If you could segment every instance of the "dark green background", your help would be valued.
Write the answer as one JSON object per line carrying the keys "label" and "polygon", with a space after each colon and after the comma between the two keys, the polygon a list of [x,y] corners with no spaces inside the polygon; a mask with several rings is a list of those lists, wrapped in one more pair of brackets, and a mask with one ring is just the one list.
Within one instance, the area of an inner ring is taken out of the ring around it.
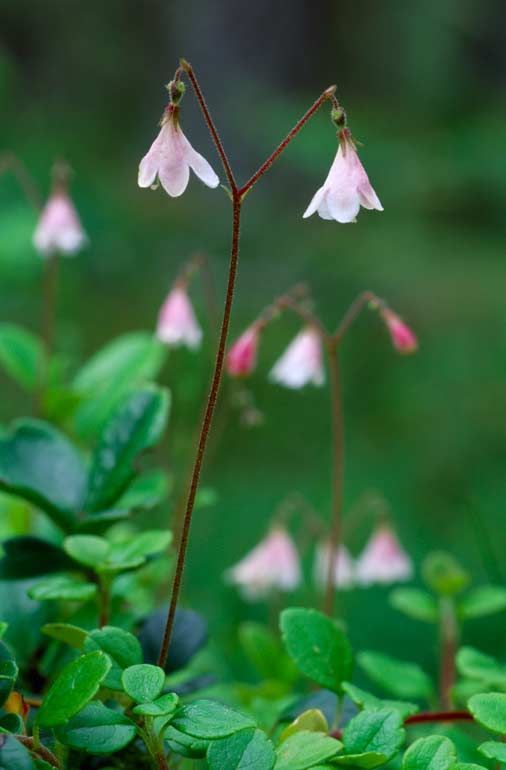
{"label": "dark green background", "polygon": [[[360,154],[386,210],[361,213],[356,226],[302,219],[302,212],[326,174],[336,148],[335,133],[323,109],[246,201],[233,334],[238,333],[273,296],[299,280],[309,281],[324,321],[333,326],[357,293],[367,288],[385,297],[419,334],[420,352],[412,358],[396,356],[377,317],[365,314],[342,347],[346,434],[346,510],[372,489],[386,496],[402,540],[418,564],[429,548],[449,548],[480,580],[502,580],[504,547],[506,326],[504,317],[506,156],[504,150],[506,73],[504,11],[502,0],[396,0],[339,2],[186,2],[115,0],[98,2],[3,0],[0,11],[0,150],[15,150],[46,191],[52,161],[62,155],[74,166],[73,193],[91,242],[87,251],[63,267],[58,343],[75,364],[110,338],[128,330],[153,328],[159,305],[183,261],[197,249],[209,254],[218,302],[224,293],[231,210],[226,195],[192,180],[185,196],[178,200],[136,187],[137,164],[153,139],[165,99],[164,87],[182,54],[193,62],[240,180],[248,177],[323,88],[336,81],[355,136],[364,143]],[[222,582],[221,573],[260,538],[273,511],[287,492],[300,491],[324,518],[330,508],[329,406],[326,388],[292,393],[267,383],[267,371],[298,327],[288,317],[273,326],[263,339],[259,369],[249,385],[266,420],[260,428],[241,430],[228,387],[218,418],[221,426],[205,469],[205,483],[217,490],[218,503],[201,510],[194,522],[184,600],[203,611],[231,648],[238,619],[264,616],[265,608],[246,606]],[[39,322],[41,265],[30,243],[35,219],[11,176],[0,178],[0,315],[36,330]],[[167,441],[179,481],[183,476],[212,360],[213,327],[197,282],[193,294],[206,335],[203,353],[173,352],[162,379],[174,389],[174,417]],[[432,636],[386,607],[386,589],[353,592],[346,600],[352,635],[358,646],[385,648],[407,657],[424,631],[417,657],[432,661]],[[184,100],[183,125],[194,144],[220,168],[190,92]],[[504,647],[503,617],[469,625],[466,638],[499,651]],[[0,417],[5,422],[30,407],[3,378]],[[350,549],[356,554],[367,537],[372,521],[347,522]]]}

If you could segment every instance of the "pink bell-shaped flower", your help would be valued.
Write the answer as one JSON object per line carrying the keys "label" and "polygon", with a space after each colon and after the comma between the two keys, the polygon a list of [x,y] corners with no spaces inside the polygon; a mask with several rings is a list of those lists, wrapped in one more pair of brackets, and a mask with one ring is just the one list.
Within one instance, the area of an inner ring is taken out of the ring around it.
{"label": "pink bell-shaped flower", "polygon": [[418,347],[418,342],[414,333],[404,322],[398,315],[388,308],[381,309],[381,315],[389,331],[394,346],[401,354],[409,354],[417,351]]}
{"label": "pink bell-shaped flower", "polygon": [[318,189],[304,213],[303,218],[309,217],[316,212],[324,219],[345,223],[355,222],[361,206],[367,209],[375,209],[379,211],[384,211],[382,205],[371,184],[347,129],[340,132],[340,144],[336,155],[324,184]]}
{"label": "pink bell-shaped flower", "polygon": [[234,377],[242,377],[250,375],[256,366],[257,351],[259,338],[259,331],[257,325],[252,325],[233,343],[228,352],[226,362],[227,372]]}
{"label": "pink bell-shaped flower", "polygon": [[297,588],[301,581],[301,572],[298,554],[294,542],[286,530],[276,525],[260,543],[237,564],[225,572],[225,579],[238,587],[244,598],[250,601],[254,601],[264,599],[273,591],[289,592]]}
{"label": "pink bell-shaped flower", "polygon": [[[354,584],[354,565],[353,560],[347,548],[343,544],[338,548],[337,558],[334,557],[333,576],[333,580],[334,586],[344,589],[351,588]],[[317,546],[314,565],[314,576],[315,582],[321,589],[325,589],[327,585],[329,569],[329,561],[331,550],[328,542],[322,542]]]}
{"label": "pink bell-shaped flower", "polygon": [[160,131],[147,153],[142,159],[139,166],[138,183],[141,188],[152,187],[158,179],[167,193],[172,197],[178,197],[185,191],[189,181],[190,169],[194,172],[196,176],[210,188],[216,188],[219,184],[219,179],[207,160],[194,149],[184,134],[176,117],[177,113],[171,105],[165,112]]}
{"label": "pink bell-shaped flower", "polygon": [[390,525],[383,523],[376,528],[358,559],[356,563],[356,574],[357,582],[363,585],[368,585],[376,583],[387,584],[406,581],[412,578],[413,572],[412,560],[402,547],[395,533]]}
{"label": "pink bell-shaped flower", "polygon": [[301,331],[293,340],[272,369],[269,376],[271,381],[292,389],[299,389],[310,383],[316,386],[322,386],[325,380],[321,342],[319,334],[315,328],[308,326]]}
{"label": "pink bell-shaped flower", "polygon": [[198,349],[202,338],[202,331],[197,320],[191,303],[185,288],[176,285],[169,293],[159,313],[156,333],[158,339],[172,347],[185,346],[191,349]]}
{"label": "pink bell-shaped flower", "polygon": [[62,254],[68,256],[73,256],[88,242],[76,210],[66,190],[62,186],[57,185],[44,207],[42,211],[33,236],[33,242],[36,249],[42,256],[47,257],[55,253]]}

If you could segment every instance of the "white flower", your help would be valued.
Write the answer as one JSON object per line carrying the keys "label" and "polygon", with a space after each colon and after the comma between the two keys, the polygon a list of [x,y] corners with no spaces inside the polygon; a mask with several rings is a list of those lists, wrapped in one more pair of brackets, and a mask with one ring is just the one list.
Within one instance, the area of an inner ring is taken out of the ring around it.
{"label": "white flower", "polygon": [[287,531],[280,527],[275,527],[260,543],[237,564],[225,573],[226,580],[238,586],[245,599],[253,601],[267,597],[271,591],[276,589],[285,592],[293,590],[301,583],[301,572],[298,554],[294,543]]}
{"label": "white flower", "polygon": [[309,383],[319,386],[323,385],[325,378],[322,357],[321,341],[318,331],[308,326],[297,335],[274,366],[269,376],[272,381],[289,388],[298,389]]}
{"label": "white flower", "polygon": [[[352,587],[354,583],[354,565],[353,560],[349,552],[344,545],[340,545],[336,559],[334,554],[333,581],[334,586],[344,589]],[[318,545],[316,550],[314,566],[314,576],[315,582],[321,589],[325,589],[327,585],[329,570],[329,566],[330,546],[328,542],[323,542]]]}
{"label": "white flower", "polygon": [[209,187],[214,188],[219,185],[219,178],[205,158],[195,151],[178,124],[173,115],[168,115],[163,120],[160,132],[148,152],[140,162],[138,180],[139,186],[143,188],[154,186],[157,176],[165,191],[172,197],[180,196],[188,186],[190,167],[198,178]]}
{"label": "white flower", "polygon": [[202,331],[197,320],[187,293],[183,287],[176,286],[169,293],[160,311],[157,326],[157,337],[163,342],[171,346],[184,345],[191,349],[197,349],[201,343]]}
{"label": "white flower", "polygon": [[76,209],[67,193],[60,189],[52,193],[43,209],[33,236],[33,244],[42,256],[48,256],[56,252],[69,256],[73,256],[85,245],[87,238],[79,219]]}
{"label": "white flower", "polygon": [[321,218],[346,223],[355,222],[361,206],[367,209],[375,209],[379,211],[384,211],[380,201],[369,181],[367,174],[361,163],[352,141],[347,136],[342,136],[337,153],[323,186],[318,189],[304,213],[303,218],[309,217],[317,211]]}
{"label": "white flower", "polygon": [[356,563],[356,571],[357,581],[364,585],[379,583],[386,584],[409,580],[413,574],[413,565],[410,557],[403,549],[396,535],[390,526],[382,523],[373,533]]}

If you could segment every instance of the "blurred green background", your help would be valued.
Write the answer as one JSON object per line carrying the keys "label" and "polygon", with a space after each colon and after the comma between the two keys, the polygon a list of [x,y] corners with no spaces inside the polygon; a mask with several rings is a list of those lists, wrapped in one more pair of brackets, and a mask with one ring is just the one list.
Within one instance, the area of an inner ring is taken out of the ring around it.
{"label": "blurred green background", "polygon": [[[208,253],[218,308],[225,287],[231,210],[226,195],[191,180],[187,193],[178,200],[136,187],[137,164],[153,139],[166,96],[163,88],[183,55],[193,63],[240,181],[247,178],[322,90],[335,81],[355,136],[362,142],[361,157],[386,211],[361,213],[356,226],[302,219],[302,213],[326,174],[337,146],[326,109],[318,114],[248,198],[244,211],[241,262],[233,324],[234,336],[274,297],[297,281],[308,281],[325,322],[334,326],[356,294],[367,288],[386,298],[419,334],[420,352],[409,359],[396,356],[377,317],[364,313],[342,347],[342,367],[346,438],[346,501],[348,544],[355,555],[364,544],[373,521],[365,515],[355,523],[348,515],[365,493],[377,491],[387,499],[402,541],[418,564],[430,548],[449,548],[481,581],[505,579],[504,553],[506,324],[504,319],[506,155],[504,151],[506,62],[504,4],[501,0],[391,0],[258,2],[252,3],[155,0],[98,2],[3,0],[0,12],[0,151],[14,150],[46,193],[53,159],[64,156],[74,168],[72,191],[90,240],[89,249],[63,266],[57,342],[74,369],[107,339],[129,330],[153,328],[161,301],[183,262],[196,250]],[[265,421],[255,428],[242,427],[232,385],[225,386],[204,477],[217,499],[195,518],[185,585],[185,602],[206,613],[215,634],[232,652],[240,619],[266,616],[266,607],[245,605],[222,580],[222,572],[259,541],[277,505],[289,493],[299,491],[324,518],[330,511],[329,403],[326,388],[291,392],[267,383],[267,372],[299,326],[288,316],[272,326],[263,338],[259,369],[247,386]],[[39,329],[42,265],[30,242],[36,218],[11,175],[0,177],[0,318]],[[216,324],[197,280],[191,292],[206,336],[202,353],[172,352],[162,378],[174,392],[173,416],[164,454],[180,484],[184,480],[212,362]],[[417,659],[433,668],[432,633],[388,609],[386,588],[353,591],[343,599],[354,643],[360,647],[387,648],[404,658],[417,645]],[[193,144],[220,167],[191,93],[183,102],[183,125]],[[497,653],[504,650],[504,617],[469,624],[465,638]],[[1,377],[0,418],[4,423],[32,408],[11,383]],[[310,568],[307,585],[297,599],[310,602]]]}

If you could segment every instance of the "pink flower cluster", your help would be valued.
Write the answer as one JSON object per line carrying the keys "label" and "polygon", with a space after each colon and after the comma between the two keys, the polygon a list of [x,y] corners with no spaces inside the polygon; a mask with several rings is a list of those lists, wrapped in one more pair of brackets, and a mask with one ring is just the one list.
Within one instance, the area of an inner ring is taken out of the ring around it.
{"label": "pink flower cluster", "polygon": [[185,287],[176,285],[169,293],[159,313],[156,333],[158,338],[163,342],[172,347],[185,346],[192,350],[197,349],[200,345],[202,337],[202,331],[199,325]]}
{"label": "pink flower cluster", "polygon": [[33,236],[33,242],[35,247],[44,258],[56,253],[72,257],[88,242],[76,210],[68,194],[63,189],[57,189],[49,198],[42,211]]}

